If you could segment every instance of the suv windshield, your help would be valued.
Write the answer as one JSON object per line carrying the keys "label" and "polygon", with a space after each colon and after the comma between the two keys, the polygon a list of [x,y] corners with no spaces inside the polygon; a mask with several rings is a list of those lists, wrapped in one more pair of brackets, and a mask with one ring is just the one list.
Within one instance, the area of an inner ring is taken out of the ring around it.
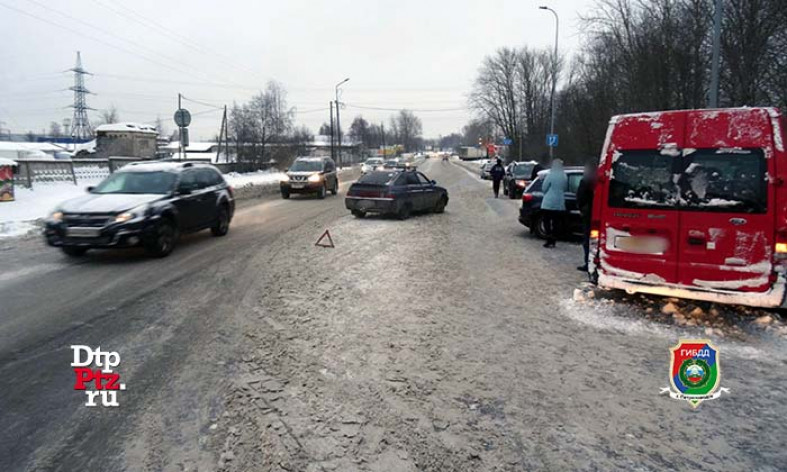
{"label": "suv windshield", "polygon": [[166,194],[172,191],[177,175],[171,172],[159,171],[153,172],[118,172],[113,174],[93,189],[91,193],[108,194]]}
{"label": "suv windshield", "polygon": [[290,168],[289,171],[292,172],[319,172],[323,170],[323,162],[318,160],[296,160]]}

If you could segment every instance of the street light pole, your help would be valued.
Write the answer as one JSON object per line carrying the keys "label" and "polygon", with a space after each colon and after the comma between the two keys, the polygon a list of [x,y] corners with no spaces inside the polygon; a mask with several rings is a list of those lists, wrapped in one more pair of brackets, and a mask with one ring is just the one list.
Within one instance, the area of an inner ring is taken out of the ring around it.
{"label": "street light pole", "polygon": [[336,123],[338,143],[338,147],[337,154],[338,160],[337,164],[340,168],[342,164],[342,150],[340,118],[340,113],[339,90],[340,86],[349,81],[351,79],[347,78],[335,85]]}
{"label": "street light pole", "polygon": [[712,62],[711,81],[709,93],[709,108],[718,108],[719,83],[720,67],[720,41],[723,1],[721,0],[716,0],[715,3],[714,28],[713,37]]}
{"label": "street light pole", "polygon": [[[557,12],[551,8],[546,6],[540,6],[539,9],[551,11],[550,12],[554,15],[556,24],[553,61],[553,81],[550,101],[551,103],[551,115],[550,134],[554,136],[555,130],[556,106],[555,99],[557,79],[558,49],[559,27],[559,18]],[[554,146],[549,146],[549,154],[551,160],[554,156]]]}

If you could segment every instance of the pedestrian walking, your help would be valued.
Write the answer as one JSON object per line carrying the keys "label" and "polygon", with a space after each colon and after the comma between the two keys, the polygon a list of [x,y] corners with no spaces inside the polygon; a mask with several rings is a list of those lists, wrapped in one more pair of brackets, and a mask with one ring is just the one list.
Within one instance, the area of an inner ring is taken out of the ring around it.
{"label": "pedestrian walking", "polygon": [[566,210],[565,201],[565,192],[567,188],[567,177],[563,167],[563,163],[561,159],[554,159],[550,169],[542,185],[543,198],[541,207],[544,219],[546,238],[545,248],[554,248],[556,244],[557,235],[562,228],[562,224]]}
{"label": "pedestrian walking", "polygon": [[597,180],[597,166],[593,163],[589,162],[585,164],[583,176],[579,184],[576,195],[577,205],[581,215],[583,230],[583,235],[582,244],[584,252],[583,264],[576,269],[587,273],[589,258],[590,228],[591,224],[594,193]]}
{"label": "pedestrian walking", "polygon": [[500,158],[497,158],[495,165],[491,168],[489,172],[491,177],[493,181],[493,189],[495,198],[498,198],[500,188],[500,184],[503,179],[505,175],[505,169]]}

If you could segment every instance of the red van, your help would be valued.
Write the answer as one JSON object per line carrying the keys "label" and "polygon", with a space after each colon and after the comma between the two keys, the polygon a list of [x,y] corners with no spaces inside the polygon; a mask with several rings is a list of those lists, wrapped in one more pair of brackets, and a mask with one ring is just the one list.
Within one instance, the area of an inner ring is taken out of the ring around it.
{"label": "red van", "polygon": [[590,273],[600,286],[625,290],[630,293],[647,293],[718,302],[764,307],[785,306],[785,277],[787,273],[787,160],[783,118],[778,110],[771,108],[741,108],[735,109],[675,111],[615,116],[610,122],[599,166],[599,183],[595,196],[591,229],[591,250]]}

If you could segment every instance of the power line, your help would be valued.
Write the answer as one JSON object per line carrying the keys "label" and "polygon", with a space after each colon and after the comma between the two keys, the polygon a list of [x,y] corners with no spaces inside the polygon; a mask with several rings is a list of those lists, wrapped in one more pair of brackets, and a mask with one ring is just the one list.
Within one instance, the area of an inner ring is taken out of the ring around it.
{"label": "power line", "polygon": [[365,106],[349,104],[345,103],[346,106],[350,108],[371,110],[384,111],[392,111],[397,112],[405,109],[409,111],[416,112],[440,112],[463,111],[469,111],[469,107],[454,108],[432,109],[399,108],[390,108],[370,106]]}

